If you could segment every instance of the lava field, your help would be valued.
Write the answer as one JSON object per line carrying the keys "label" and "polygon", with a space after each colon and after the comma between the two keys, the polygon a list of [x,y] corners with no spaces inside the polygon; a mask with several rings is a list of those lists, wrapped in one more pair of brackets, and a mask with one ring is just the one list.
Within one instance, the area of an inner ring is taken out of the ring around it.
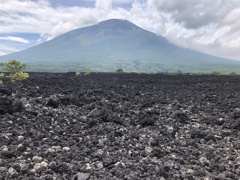
{"label": "lava field", "polygon": [[240,180],[240,77],[220,76],[163,75],[131,74],[114,74],[94,73],[77,77],[73,73],[63,74],[38,74],[30,74],[30,78],[12,83],[5,81],[0,87],[0,180],[99,180],[115,180],[119,179],[132,180],[144,179],[150,180]]}

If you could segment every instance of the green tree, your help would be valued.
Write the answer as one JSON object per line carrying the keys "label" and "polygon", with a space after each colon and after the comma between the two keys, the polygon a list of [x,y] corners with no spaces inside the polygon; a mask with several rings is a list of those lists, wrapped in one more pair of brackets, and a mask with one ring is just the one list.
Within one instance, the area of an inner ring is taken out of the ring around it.
{"label": "green tree", "polygon": [[116,70],[116,73],[123,73],[124,72],[123,69],[120,68]]}
{"label": "green tree", "polygon": [[5,68],[3,69],[7,71],[11,74],[18,73],[18,72],[22,72],[22,70],[26,68],[26,64],[24,64],[18,61],[14,60],[9,60],[8,62],[4,63],[2,63],[1,61],[0,66],[2,66]]}
{"label": "green tree", "polygon": [[4,76],[8,78],[13,82],[17,80],[21,80],[25,79],[29,77],[29,74],[28,73],[24,73],[23,70],[24,69],[26,68],[26,64],[24,64],[18,61],[14,60],[9,60],[8,62],[4,63],[2,63],[1,61],[0,66],[2,66],[4,70],[5,70],[10,73],[9,74],[8,76]]}

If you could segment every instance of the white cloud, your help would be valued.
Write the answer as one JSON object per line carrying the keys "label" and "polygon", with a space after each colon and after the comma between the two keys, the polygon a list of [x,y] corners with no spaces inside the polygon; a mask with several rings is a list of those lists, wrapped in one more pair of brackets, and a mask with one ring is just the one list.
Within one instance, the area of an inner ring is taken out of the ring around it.
{"label": "white cloud", "polygon": [[[175,43],[182,46],[197,49],[215,55],[232,58],[240,59],[240,51],[238,50],[240,46],[240,30],[240,21],[237,20],[240,15],[240,0],[204,0],[200,1],[186,0],[176,1],[178,0],[87,0],[96,4],[93,8],[80,7],[65,7],[63,6],[53,7],[50,0],[37,0],[33,1],[27,0],[1,0],[0,13],[0,34],[5,37],[4,34],[25,33],[38,33],[42,35],[38,42],[43,42],[51,39],[73,29],[82,27],[93,24],[106,19],[115,18],[125,19],[129,20],[143,28],[165,36]],[[133,4],[126,9],[123,8],[122,4]]]}
{"label": "white cloud", "polygon": [[26,39],[20,38],[22,37],[8,36],[3,36],[5,37],[0,37],[0,40],[14,41],[17,42],[28,44],[30,43],[30,41]]}
{"label": "white cloud", "polygon": [[96,8],[102,10],[106,11],[111,9],[112,7],[112,0],[96,0],[95,5]]}
{"label": "white cloud", "polygon": [[215,0],[211,1],[205,0],[200,1],[184,0],[179,1],[171,0],[148,0],[148,6],[156,10],[156,12],[166,18],[165,24],[166,32],[162,34],[169,38],[173,42],[182,46],[197,49],[210,54],[224,57],[237,59],[240,60],[240,52],[237,50],[240,45],[240,42],[238,38],[240,35],[239,29],[240,27],[240,23],[238,20],[240,13],[240,1],[236,0]]}
{"label": "white cloud", "polygon": [[122,4],[131,4],[136,0],[112,0],[113,3]]}

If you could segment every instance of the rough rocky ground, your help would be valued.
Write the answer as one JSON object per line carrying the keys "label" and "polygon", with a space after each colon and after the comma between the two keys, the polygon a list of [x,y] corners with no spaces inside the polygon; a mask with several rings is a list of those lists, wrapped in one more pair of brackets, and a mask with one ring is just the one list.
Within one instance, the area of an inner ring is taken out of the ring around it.
{"label": "rough rocky ground", "polygon": [[106,180],[123,179],[155,179],[162,180],[166,179],[209,180],[238,180],[240,176],[240,77],[214,76],[165,76],[161,75],[113,74],[92,74],[85,76],[76,77],[70,74],[61,75],[35,74],[28,79],[14,84],[7,82],[0,86],[0,180],[5,179],[34,180],[38,179],[49,180],[55,179],[60,180],[64,179],[71,180],[102,179]]}

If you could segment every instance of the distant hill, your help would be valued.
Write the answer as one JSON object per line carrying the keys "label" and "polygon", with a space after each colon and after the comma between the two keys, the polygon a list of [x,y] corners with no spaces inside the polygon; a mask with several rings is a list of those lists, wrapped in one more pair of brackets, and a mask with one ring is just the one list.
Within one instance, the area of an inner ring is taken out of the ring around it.
{"label": "distant hill", "polygon": [[169,42],[166,38],[145,30],[126,20],[110,19],[91,26],[86,27],[73,30],[46,42],[25,50],[0,57],[0,61],[5,61],[13,59],[26,63],[29,71],[63,72],[72,71],[84,71],[89,67],[92,71],[111,72],[121,67],[124,71],[135,72],[139,71],[144,72],[158,72],[175,71],[180,70],[184,72],[211,72],[215,70],[219,70],[225,72],[235,71],[240,73],[240,62],[221,58],[209,55],[180,47]]}

